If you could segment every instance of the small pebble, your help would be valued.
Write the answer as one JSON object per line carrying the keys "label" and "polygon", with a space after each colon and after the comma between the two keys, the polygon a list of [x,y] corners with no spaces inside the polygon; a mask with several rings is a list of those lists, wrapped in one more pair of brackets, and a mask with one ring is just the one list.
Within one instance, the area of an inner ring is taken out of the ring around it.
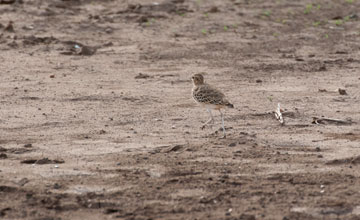
{"label": "small pebble", "polygon": [[238,144],[235,142],[231,143],[227,146],[232,147],[234,147]]}
{"label": "small pebble", "polygon": [[26,144],[22,147],[28,148],[31,148],[32,146],[32,144],[28,143],[30,144]]}

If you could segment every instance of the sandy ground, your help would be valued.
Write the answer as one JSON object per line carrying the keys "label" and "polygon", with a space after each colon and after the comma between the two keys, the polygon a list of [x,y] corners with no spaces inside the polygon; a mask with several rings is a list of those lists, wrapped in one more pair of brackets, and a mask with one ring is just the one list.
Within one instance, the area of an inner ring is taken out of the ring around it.
{"label": "sandy ground", "polygon": [[[13,0],[2,0],[0,6],[0,147],[0,218],[52,220],[67,219],[134,219],[138,220],[163,219],[360,219],[360,76],[359,72],[360,62],[360,2],[356,0],[291,1],[279,0],[171,0],[167,1],[83,0]],[[197,106],[191,98],[191,74],[205,72],[206,80],[223,91],[236,108],[225,111],[225,123],[228,135],[227,139],[221,139],[220,118],[216,113],[217,124],[213,128],[199,129],[208,118],[206,110]],[[275,118],[273,112],[279,102],[287,113],[283,127]],[[345,123],[318,120],[321,124],[313,124],[313,117],[342,119]],[[338,88],[345,89],[346,95],[339,94]]]}

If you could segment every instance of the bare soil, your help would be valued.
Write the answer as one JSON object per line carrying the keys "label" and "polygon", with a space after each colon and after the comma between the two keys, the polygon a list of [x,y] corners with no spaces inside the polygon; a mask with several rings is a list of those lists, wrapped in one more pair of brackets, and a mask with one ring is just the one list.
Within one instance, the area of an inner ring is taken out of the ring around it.
{"label": "bare soil", "polygon": [[[0,214],[0,219],[122,219],[126,220],[175,219],[360,219],[360,54],[360,0],[291,1],[281,0],[143,0],[128,1],[124,0],[0,0],[0,11]],[[207,112],[192,101],[190,75],[204,71],[206,80],[223,91],[236,108],[225,111],[226,139],[221,139],[220,118],[216,112],[217,125],[201,130],[200,126],[208,119]],[[286,112],[284,125],[280,125],[273,113],[279,103]],[[313,117],[345,120],[351,123],[338,123],[325,120],[320,124],[313,123]]]}

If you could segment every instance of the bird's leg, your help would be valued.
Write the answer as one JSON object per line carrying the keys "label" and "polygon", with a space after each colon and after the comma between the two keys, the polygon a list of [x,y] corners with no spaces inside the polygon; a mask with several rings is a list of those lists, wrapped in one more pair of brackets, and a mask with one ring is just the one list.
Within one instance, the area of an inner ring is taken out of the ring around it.
{"label": "bird's leg", "polygon": [[201,126],[201,129],[204,129],[207,124],[209,123],[213,124],[214,122],[213,116],[210,109],[208,107],[207,110],[208,111],[210,115],[210,119]]}
{"label": "bird's leg", "polygon": [[221,115],[222,125],[223,133],[223,137],[221,138],[226,138],[226,133],[224,123],[224,119],[223,114],[219,108],[219,111]]}

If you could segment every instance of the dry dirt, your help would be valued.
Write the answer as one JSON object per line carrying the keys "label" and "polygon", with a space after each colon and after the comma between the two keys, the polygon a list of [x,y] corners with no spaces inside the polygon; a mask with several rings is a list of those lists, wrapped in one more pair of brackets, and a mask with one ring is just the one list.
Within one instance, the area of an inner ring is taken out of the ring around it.
{"label": "dry dirt", "polygon": [[[52,220],[65,219],[122,219],[126,220],[175,219],[360,219],[360,68],[360,0],[291,1],[281,0],[171,0],[164,1],[87,0],[0,0],[0,101],[0,218]],[[236,107],[225,111],[225,123],[228,133],[227,139],[221,139],[220,120],[217,113],[217,123],[213,128],[199,129],[208,118],[207,112],[192,101],[190,75],[206,71],[206,80],[221,89]],[[282,127],[272,114],[278,103],[288,112]],[[313,125],[313,117],[342,119],[353,123],[340,124],[329,121]],[[346,95],[339,95],[338,88],[345,89]]]}

